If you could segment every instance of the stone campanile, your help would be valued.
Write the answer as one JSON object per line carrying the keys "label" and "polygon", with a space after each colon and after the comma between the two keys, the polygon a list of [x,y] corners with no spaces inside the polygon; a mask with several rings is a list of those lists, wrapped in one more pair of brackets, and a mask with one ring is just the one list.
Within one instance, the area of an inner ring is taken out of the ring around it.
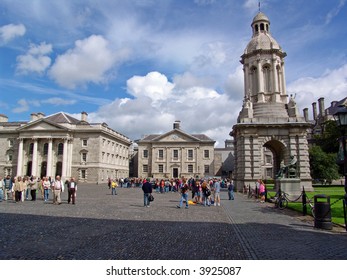
{"label": "stone campanile", "polygon": [[270,21],[264,13],[260,12],[252,20],[252,37],[239,61],[243,64],[244,76],[244,96],[242,108],[239,114],[237,122],[229,134],[234,137],[235,145],[235,169],[233,174],[236,186],[240,190],[246,185],[254,186],[256,179],[265,179],[264,164],[264,150],[272,152],[272,174],[270,178],[276,179],[281,168],[289,164],[292,158],[296,158],[296,168],[295,177],[300,180],[300,187],[305,186],[305,190],[312,189],[312,184],[310,174],[307,137],[307,131],[311,124],[306,121],[300,114],[293,96],[287,97],[284,61],[286,54],[270,33]]}

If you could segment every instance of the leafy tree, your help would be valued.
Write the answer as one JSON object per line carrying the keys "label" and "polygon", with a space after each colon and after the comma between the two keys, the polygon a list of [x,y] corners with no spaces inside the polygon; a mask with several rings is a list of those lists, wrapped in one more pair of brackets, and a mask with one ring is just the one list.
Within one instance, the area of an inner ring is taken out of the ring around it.
{"label": "leafy tree", "polygon": [[317,135],[313,138],[315,138],[315,143],[320,146],[325,153],[337,153],[339,149],[339,138],[341,137],[341,133],[337,126],[336,121],[332,120],[328,121],[324,123],[323,131],[322,135]]}
{"label": "leafy tree", "polygon": [[323,151],[323,149],[319,146],[312,146],[309,150],[310,165],[311,171],[311,177],[315,179],[324,179],[328,181],[337,180],[340,176],[338,171],[339,169],[338,165],[336,163],[336,154],[332,153],[329,154]]}

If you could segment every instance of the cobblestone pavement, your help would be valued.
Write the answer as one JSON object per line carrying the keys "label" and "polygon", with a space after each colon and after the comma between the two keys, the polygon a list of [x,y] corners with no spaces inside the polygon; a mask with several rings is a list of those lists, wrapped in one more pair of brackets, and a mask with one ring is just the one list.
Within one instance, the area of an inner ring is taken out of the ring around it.
{"label": "cobblestone pavement", "polygon": [[234,201],[228,201],[226,192],[222,192],[222,207],[206,207],[199,205],[190,205],[189,209],[176,209],[180,197],[178,193],[158,194],[154,193],[155,199],[150,208],[143,207],[143,191],[136,188],[117,188],[117,196],[113,196],[106,185],[79,185],[76,205],[67,204],[67,193],[63,193],[63,204],[54,206],[51,201],[45,203],[38,195],[38,201],[26,201],[19,203],[4,201],[0,203],[0,260],[19,259],[68,259],[88,260],[92,259],[111,260],[147,260],[166,259],[170,260],[201,259],[207,260],[226,259],[244,260],[251,259],[347,259],[347,252],[346,248],[347,234],[343,232],[317,230],[313,228],[313,222],[275,209],[268,203],[260,204],[237,193]]}

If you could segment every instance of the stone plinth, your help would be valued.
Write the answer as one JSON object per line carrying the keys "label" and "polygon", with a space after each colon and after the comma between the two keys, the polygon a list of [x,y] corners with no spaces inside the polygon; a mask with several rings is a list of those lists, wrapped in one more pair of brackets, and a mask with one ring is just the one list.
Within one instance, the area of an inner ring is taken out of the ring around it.
{"label": "stone plinth", "polygon": [[295,200],[301,195],[302,191],[301,180],[298,178],[283,178],[276,180],[276,189],[278,190],[279,186],[281,189],[281,191],[285,192],[290,200]]}

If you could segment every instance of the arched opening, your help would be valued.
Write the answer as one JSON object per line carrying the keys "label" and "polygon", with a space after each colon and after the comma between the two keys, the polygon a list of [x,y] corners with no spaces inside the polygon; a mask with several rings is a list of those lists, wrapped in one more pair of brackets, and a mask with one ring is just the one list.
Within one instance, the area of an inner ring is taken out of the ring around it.
{"label": "arched opening", "polygon": [[[271,179],[275,179],[281,167],[281,162],[283,162],[287,157],[288,159],[288,153],[286,148],[284,144],[281,142],[277,140],[270,140],[263,145],[264,149],[263,150],[263,175],[267,175],[271,175],[271,178]],[[269,176],[264,176],[264,178],[269,178]],[[270,172],[267,170],[271,170],[271,173],[272,174],[269,174]]]}
{"label": "arched opening", "polygon": [[62,176],[62,161],[61,163],[60,161],[56,163],[56,172],[55,176]]}
{"label": "arched opening", "polygon": [[27,169],[26,176],[31,176],[32,174],[32,161],[29,161],[27,164]]}
{"label": "arched opening", "polygon": [[263,74],[264,90],[266,92],[271,92],[272,88],[271,90],[271,83],[270,66],[268,65],[264,65],[263,68]]}
{"label": "arched opening", "polygon": [[41,163],[41,168],[40,177],[42,178],[46,176],[47,174],[47,162],[45,161]]}

